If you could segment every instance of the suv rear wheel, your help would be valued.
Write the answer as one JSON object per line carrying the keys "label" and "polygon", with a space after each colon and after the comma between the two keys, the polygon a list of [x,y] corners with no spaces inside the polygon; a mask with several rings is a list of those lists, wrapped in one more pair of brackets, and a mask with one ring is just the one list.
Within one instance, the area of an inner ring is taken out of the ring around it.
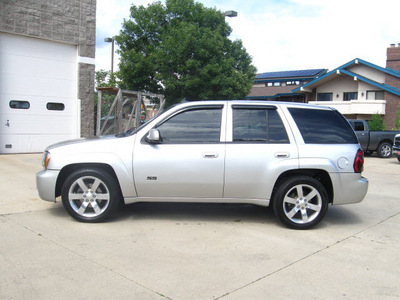
{"label": "suv rear wheel", "polygon": [[278,218],[288,227],[296,229],[307,229],[312,227],[322,220],[328,208],[328,197],[325,187],[317,180],[308,176],[299,175],[288,178],[279,186],[274,195],[273,202],[273,209]]}

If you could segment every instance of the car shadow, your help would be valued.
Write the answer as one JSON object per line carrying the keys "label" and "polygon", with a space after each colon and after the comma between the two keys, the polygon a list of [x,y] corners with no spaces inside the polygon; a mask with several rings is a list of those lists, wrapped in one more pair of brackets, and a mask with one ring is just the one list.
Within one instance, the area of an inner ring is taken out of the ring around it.
{"label": "car shadow", "polygon": [[195,203],[157,203],[136,203],[127,205],[119,209],[110,221],[115,222],[123,220],[148,220],[152,219],[163,220],[171,220],[175,222],[241,222],[264,223],[276,223],[277,220],[273,212],[272,208],[259,206],[248,204]]}
{"label": "car shadow", "polygon": [[[114,213],[112,217],[104,222],[113,222],[144,220],[168,220],[179,223],[192,222],[212,222],[241,223],[272,224],[279,227],[286,228],[275,215],[272,208],[248,204],[199,203],[178,203],[172,202],[164,203],[160,202],[150,203],[143,203],[141,202],[127,205],[123,205]],[[356,224],[363,222],[351,207],[335,206],[330,206],[324,219],[313,228],[323,228],[331,226],[342,226]],[[62,203],[57,203],[49,211],[54,217],[61,218],[68,218],[70,217],[63,207]]]}
{"label": "car shadow", "polygon": [[325,224],[327,226],[331,226],[336,225],[334,226],[349,225],[358,224],[362,222],[362,221],[358,214],[354,212],[357,211],[355,206],[350,205],[346,207],[342,206],[330,206],[324,219],[321,223]]}

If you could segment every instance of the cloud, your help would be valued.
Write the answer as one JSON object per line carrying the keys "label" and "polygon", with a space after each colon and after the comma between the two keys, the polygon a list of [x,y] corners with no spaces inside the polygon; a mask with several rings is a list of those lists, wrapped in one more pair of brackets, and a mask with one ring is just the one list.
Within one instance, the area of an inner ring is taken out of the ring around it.
{"label": "cloud", "polygon": [[[232,28],[231,39],[241,39],[245,48],[253,58],[253,63],[260,72],[318,68],[324,68],[333,69],[357,57],[381,66],[385,66],[386,50],[390,43],[400,42],[400,28],[398,24],[398,0],[338,0],[332,1],[310,0],[246,0],[221,0],[217,2],[210,0],[197,0],[207,7],[214,7],[222,11],[233,10],[238,12],[238,17],[226,19]],[[129,9],[133,0],[97,0],[97,42],[96,63],[105,60],[104,66],[110,65],[110,45],[103,42],[104,37],[119,34],[123,20],[129,18]],[[154,1],[134,1],[135,5],[146,5]]]}

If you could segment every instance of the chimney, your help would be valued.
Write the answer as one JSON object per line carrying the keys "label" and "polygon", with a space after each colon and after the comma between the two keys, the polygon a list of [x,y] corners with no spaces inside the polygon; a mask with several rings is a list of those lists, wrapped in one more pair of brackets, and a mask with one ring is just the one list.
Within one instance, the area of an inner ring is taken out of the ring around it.
{"label": "chimney", "polygon": [[389,68],[399,71],[400,71],[400,47],[399,43],[397,47],[396,44],[391,44],[389,48],[387,48],[387,56],[386,67]]}

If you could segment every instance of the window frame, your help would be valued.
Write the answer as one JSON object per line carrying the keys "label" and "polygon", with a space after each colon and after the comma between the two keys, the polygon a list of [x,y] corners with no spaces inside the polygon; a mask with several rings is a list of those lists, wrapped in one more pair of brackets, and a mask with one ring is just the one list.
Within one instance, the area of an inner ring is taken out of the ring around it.
{"label": "window frame", "polygon": [[[385,96],[385,94],[383,90],[367,90],[366,93],[366,100],[384,100]],[[383,93],[382,94],[382,99],[377,99],[377,94]],[[369,98],[368,94],[372,94],[374,95],[373,99]]]}

